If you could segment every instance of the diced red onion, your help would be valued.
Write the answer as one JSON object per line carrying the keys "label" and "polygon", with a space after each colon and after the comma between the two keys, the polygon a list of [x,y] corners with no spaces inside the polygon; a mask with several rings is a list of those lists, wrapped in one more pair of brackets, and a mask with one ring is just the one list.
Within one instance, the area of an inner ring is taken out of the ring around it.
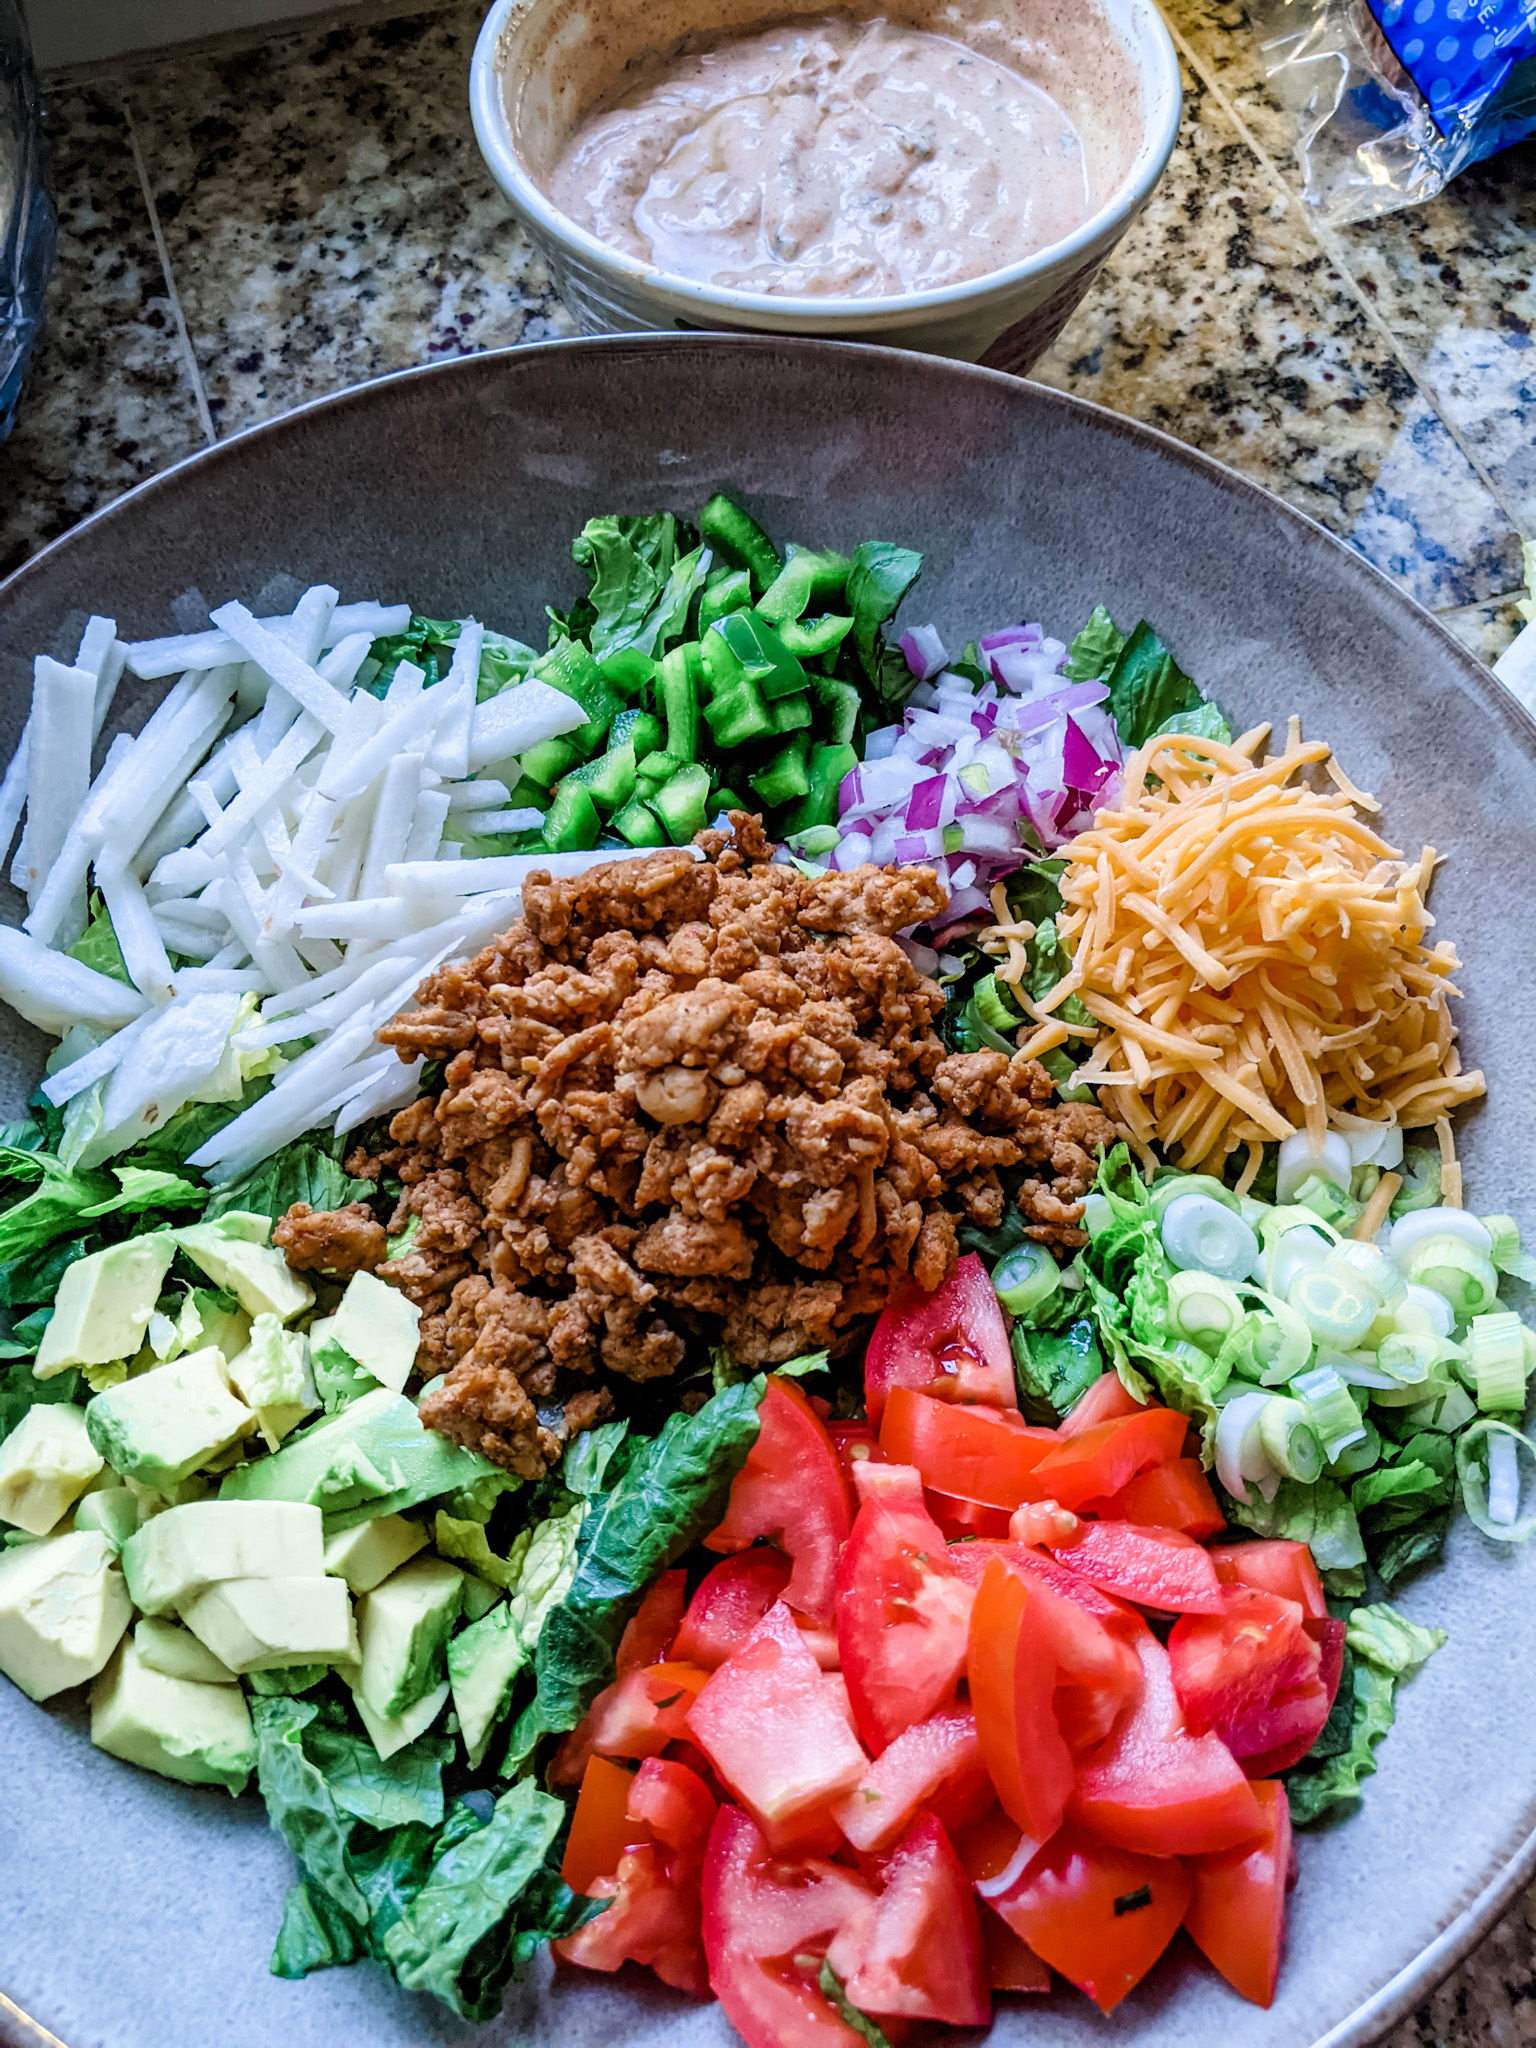
{"label": "diced red onion", "polygon": [[942,641],[935,627],[930,624],[907,631],[899,638],[898,645],[912,673],[922,682],[944,667],[948,658]]}
{"label": "diced red onion", "polygon": [[1038,646],[1044,639],[1043,627],[1038,623],[1009,626],[986,636],[979,641],[978,646],[981,652],[989,654],[996,649],[1017,646]]}

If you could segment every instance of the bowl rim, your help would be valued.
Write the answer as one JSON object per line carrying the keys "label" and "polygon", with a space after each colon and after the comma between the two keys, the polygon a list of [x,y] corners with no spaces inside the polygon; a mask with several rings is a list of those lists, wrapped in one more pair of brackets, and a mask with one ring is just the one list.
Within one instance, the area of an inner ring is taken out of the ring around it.
{"label": "bowl rim", "polygon": [[[423,378],[496,377],[521,359],[557,350],[602,358],[625,352],[649,353],[665,349],[772,350],[830,358],[850,350],[911,372],[914,355],[897,347],[840,342],[817,336],[706,331],[637,331],[520,344],[412,366],[319,396],[198,449],[111,500],[50,541],[0,581],[0,607],[80,536],[123,516],[131,517],[140,500],[173,487],[190,467],[234,461],[249,442],[270,435],[302,430],[305,421],[333,409],[377,403],[388,390]],[[1353,575],[1381,588],[1434,632],[1482,705],[1532,757],[1536,757],[1536,719],[1427,607],[1321,523],[1245,475],[1163,430],[1084,398],[983,365],[940,358],[931,365],[936,374],[983,380],[1012,388],[1026,383],[1035,399],[1151,449],[1263,508],[1298,539],[1323,547]],[[1366,2048],[1413,2010],[1477,1945],[1536,1871],[1536,1833],[1533,1827],[1427,1946],[1313,2043],[1311,2048]],[[9,2038],[8,2020],[17,2019],[40,2048],[66,2048],[66,2044],[8,1997],[0,1983],[0,2041]]]}
{"label": "bowl rim", "polygon": [[913,315],[963,313],[1012,297],[1019,288],[1117,240],[1156,186],[1171,156],[1182,116],[1182,78],[1177,48],[1155,0],[1120,0],[1136,23],[1144,53],[1128,33],[1123,40],[1138,71],[1146,105],[1142,136],[1129,168],[1104,203],[1071,233],[1011,265],[931,290],[867,298],[842,295],[793,295],[742,291],[689,278],[613,248],[558,209],[524,168],[513,143],[502,91],[498,49],[513,14],[530,11],[536,0],[493,0],[472,53],[469,92],[472,123],[481,154],[501,190],[531,229],[614,282],[704,316],[732,315],[794,325],[807,333],[869,331],[913,324]]}

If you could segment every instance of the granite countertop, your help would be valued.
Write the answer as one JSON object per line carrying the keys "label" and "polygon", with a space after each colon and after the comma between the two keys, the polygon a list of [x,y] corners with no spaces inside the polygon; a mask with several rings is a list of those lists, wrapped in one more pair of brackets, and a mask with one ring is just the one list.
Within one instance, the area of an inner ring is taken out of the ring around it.
{"label": "granite countertop", "polygon": [[[0,452],[0,574],[132,484],[218,438],[357,380],[438,357],[568,334],[573,325],[479,160],[466,115],[467,68],[485,0],[364,3],[281,30],[145,54],[44,81],[60,201],[59,258],[19,424]],[[1320,233],[1300,202],[1286,121],[1264,83],[1242,0],[1164,0],[1184,64],[1185,116],[1179,144],[1160,188],[1036,375],[1163,428],[1239,469],[1346,538],[1491,662],[1520,625],[1521,533],[1536,535],[1536,143],[1473,168],[1437,200],[1364,226]],[[1392,2039],[1393,2048],[1506,2048],[1536,2032],[1536,1887]]]}

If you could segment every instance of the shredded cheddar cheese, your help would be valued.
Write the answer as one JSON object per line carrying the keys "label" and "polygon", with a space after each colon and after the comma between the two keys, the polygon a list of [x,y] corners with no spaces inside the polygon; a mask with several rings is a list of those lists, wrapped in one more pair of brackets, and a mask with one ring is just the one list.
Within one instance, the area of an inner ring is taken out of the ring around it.
{"label": "shredded cheddar cheese", "polygon": [[[1458,958],[1449,942],[1426,943],[1433,922],[1424,901],[1437,858],[1432,847],[1408,862],[1361,817],[1379,807],[1334,764],[1326,744],[1304,741],[1293,718],[1283,753],[1259,760],[1268,727],[1229,744],[1181,733],[1157,737],[1127,763],[1123,799],[1067,847],[1058,932],[1073,954],[1072,970],[1038,1003],[1012,990],[1038,1027],[1029,1044],[1043,1043],[1054,1012],[1073,994],[1101,1028],[1078,1075],[1142,1142],[1177,1148],[1182,1166],[1215,1169],[1237,1148],[1247,1147],[1246,1182],[1256,1173],[1262,1144],[1306,1127],[1319,1142],[1328,1129],[1359,1132],[1384,1124],[1428,1127],[1485,1090],[1481,1073],[1462,1073],[1448,1002]],[[1305,771],[1318,769],[1331,786],[1315,787]]]}

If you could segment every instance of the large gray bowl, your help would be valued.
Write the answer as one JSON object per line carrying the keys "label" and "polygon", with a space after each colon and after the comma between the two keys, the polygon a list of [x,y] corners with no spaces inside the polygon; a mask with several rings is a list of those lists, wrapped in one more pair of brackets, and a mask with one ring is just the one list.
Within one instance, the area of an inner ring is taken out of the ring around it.
{"label": "large gray bowl", "polygon": [[[688,512],[719,486],[740,494],[777,535],[846,546],[876,536],[921,547],[927,567],[908,616],[959,637],[1012,617],[1070,630],[1102,599],[1124,623],[1150,616],[1191,671],[1245,723],[1297,712],[1385,802],[1388,834],[1450,856],[1434,907],[1465,956],[1464,1052],[1487,1070],[1496,1107],[1462,1122],[1469,1186],[1477,1205],[1536,1221],[1536,1109],[1523,1004],[1536,935],[1536,730],[1447,634],[1346,547],[1275,499],[1173,441],[1080,402],[1002,375],[905,353],[787,340],[674,335],[554,344],[409,372],[285,416],[143,485],[27,565],[0,592],[0,747],[15,744],[35,651],[67,652],[87,610],[111,612],[126,636],[174,631],[173,599],[194,585],[211,604],[252,594],[276,572],[540,637],[545,603],[577,594],[569,537],[594,512],[665,506]],[[727,2044],[726,2022],[641,1978],[551,1983],[546,1968],[478,2035],[364,1966],[289,1985],[266,1972],[291,1863],[255,1799],[178,1788],[91,1750],[77,1702],[36,1707],[0,1682],[0,1990],[71,2048],[381,2048],[466,2042]],[[1272,2011],[1244,2005],[1181,1945],[1109,2021],[1073,1993],[1003,2007],[996,2040],[1066,2047],[1114,2038],[1162,2048],[1305,2048],[1362,2043],[1407,2011],[1480,1936],[1536,1863],[1536,1742],[1530,1738],[1536,1547],[1507,1556],[1461,1526],[1444,1565],[1402,1596],[1410,1614],[1448,1626],[1451,1641],[1409,1688],[1358,1817],[1302,1844],[1287,1963]],[[35,1080],[43,1042],[10,1019],[6,1114]],[[0,2004],[0,2037],[37,2042]]]}

